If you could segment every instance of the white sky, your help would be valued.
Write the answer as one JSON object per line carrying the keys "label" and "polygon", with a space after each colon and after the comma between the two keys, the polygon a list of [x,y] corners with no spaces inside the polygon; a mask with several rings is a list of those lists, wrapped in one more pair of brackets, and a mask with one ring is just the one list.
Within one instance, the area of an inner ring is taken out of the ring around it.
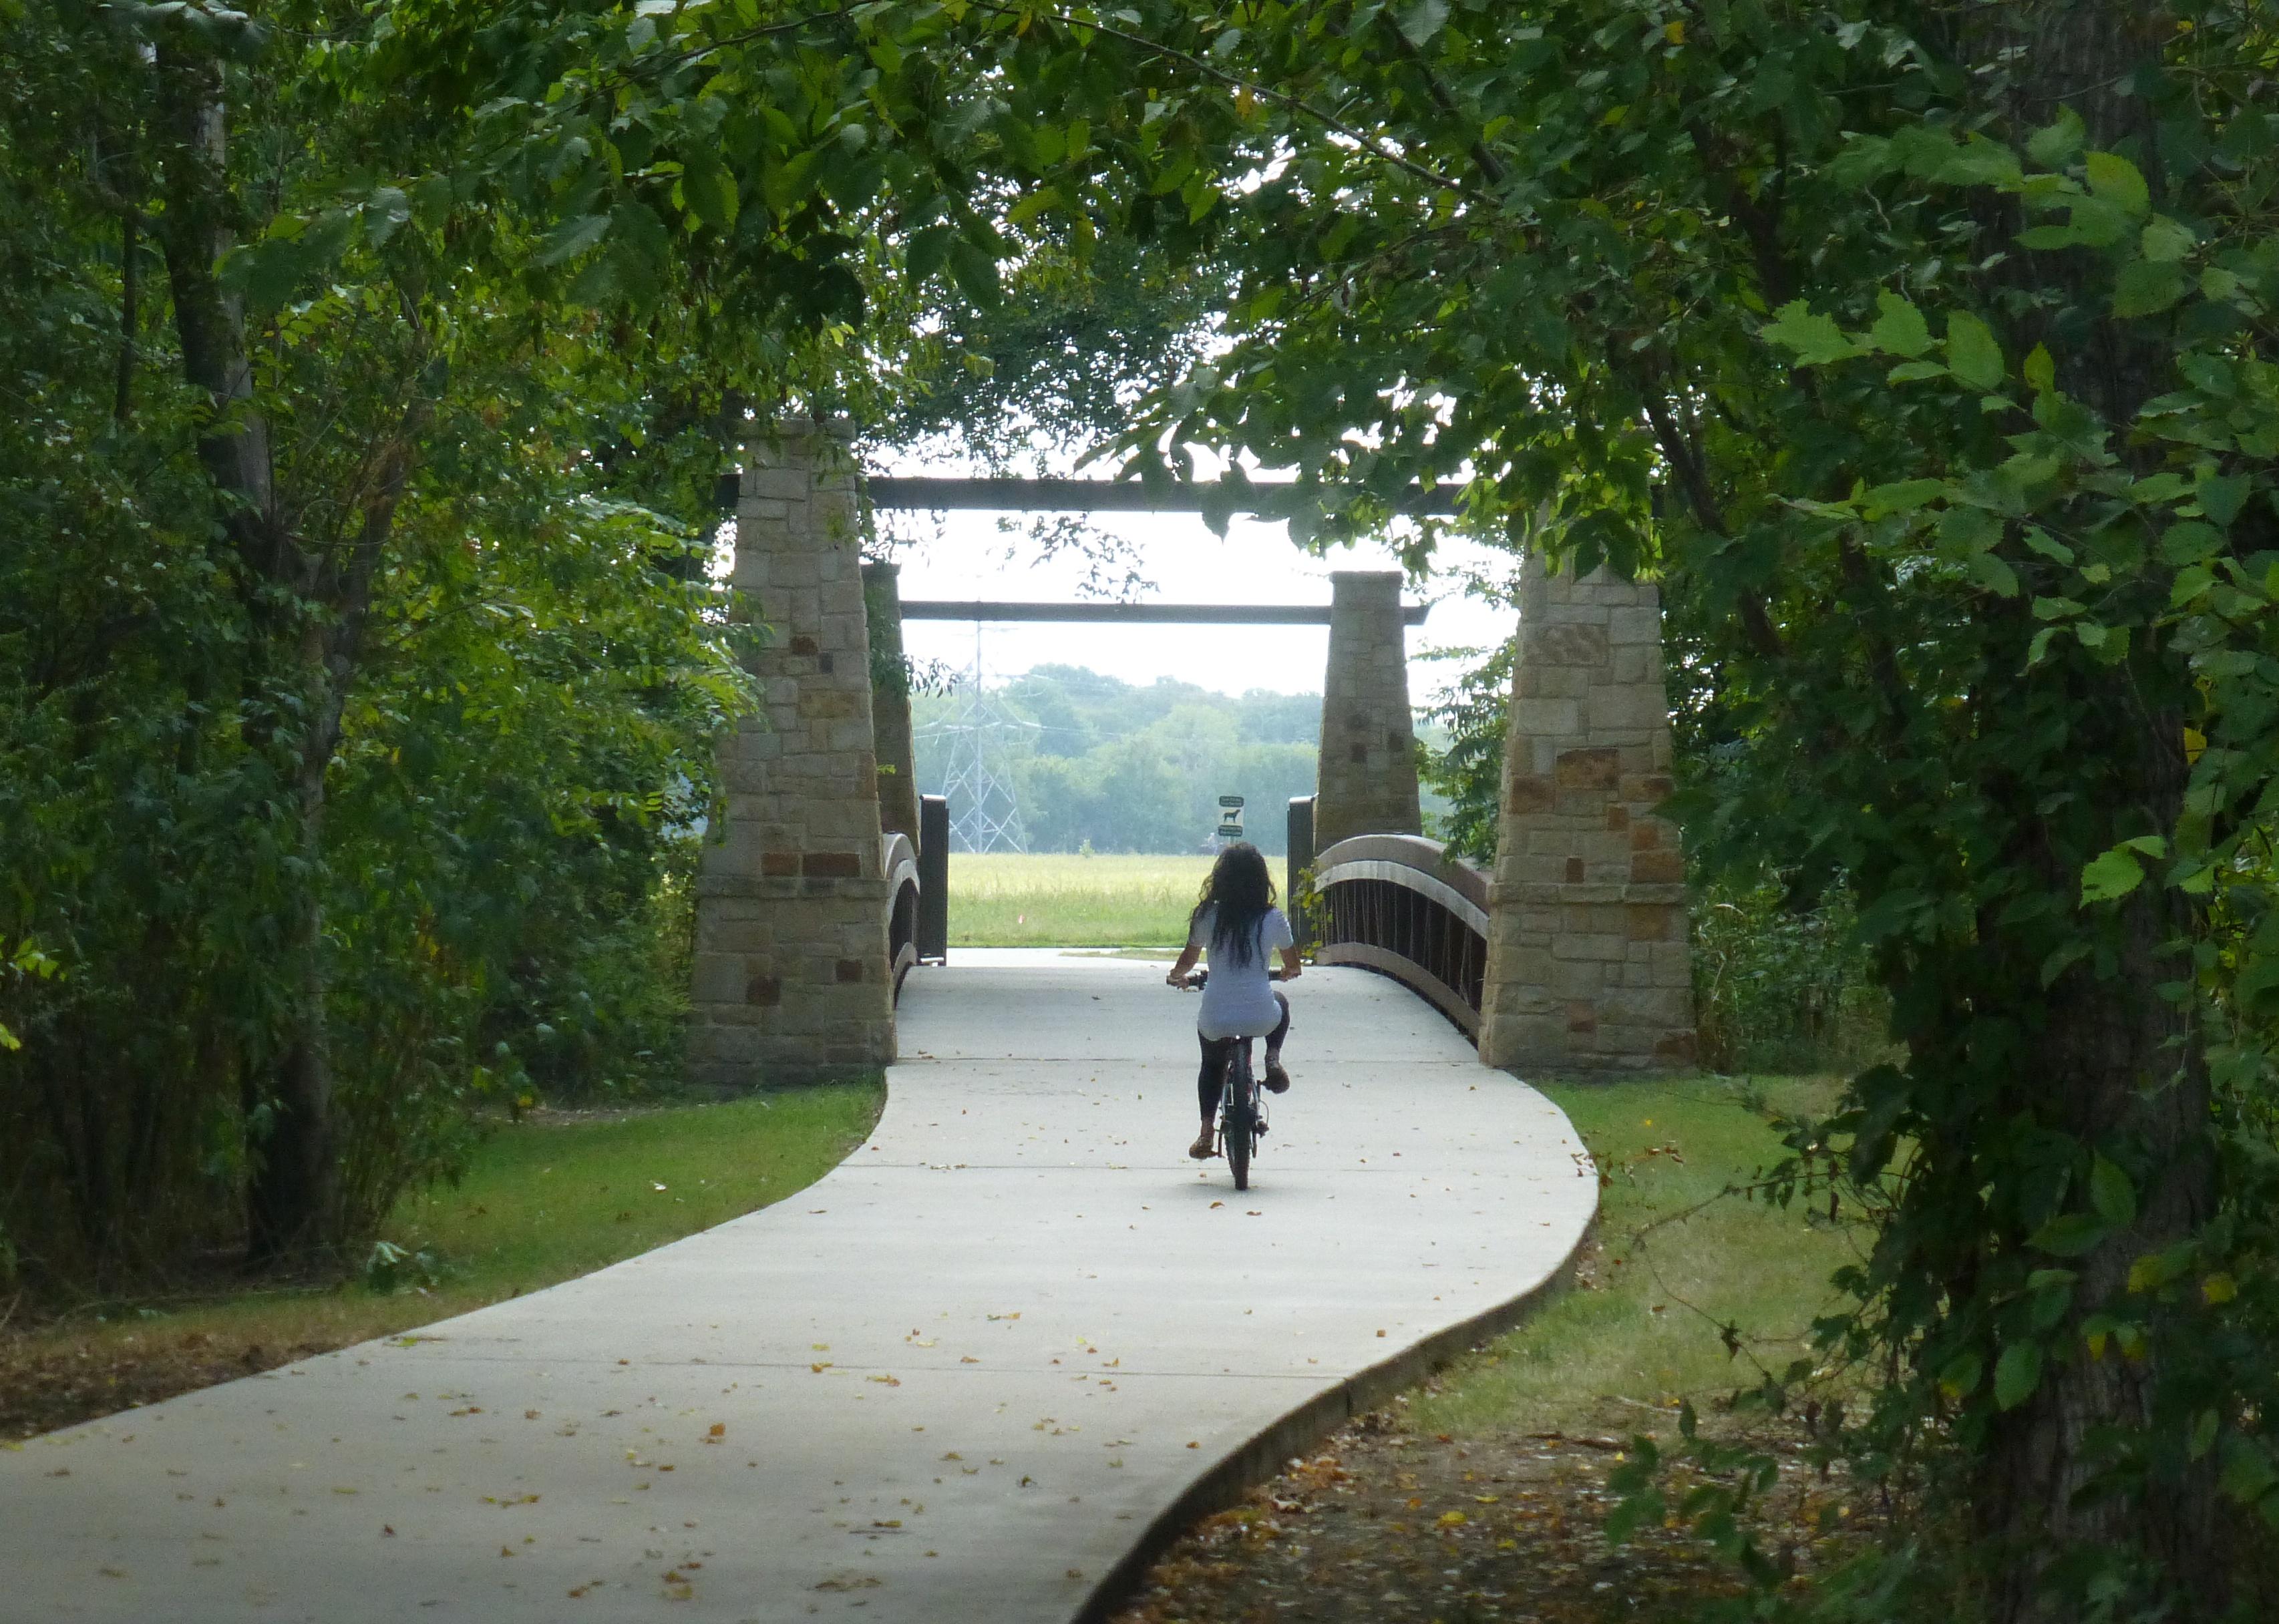
{"label": "white sky", "polygon": [[[1327,650],[1327,626],[1217,627],[1008,624],[982,627],[980,656],[990,685],[1043,663],[1077,664],[1139,685],[1169,675],[1230,694],[1257,687],[1293,693],[1321,691]],[[1152,590],[1138,594],[1138,601],[1327,605],[1333,569],[1398,569],[1399,560],[1382,546],[1362,547],[1316,559],[1289,542],[1284,525],[1235,518],[1223,540],[1195,515],[1111,513],[1092,516],[1092,528],[1133,540]],[[1024,527],[1002,533],[993,514],[953,511],[933,530],[931,514],[881,516],[889,532],[911,540],[896,551],[903,599],[1071,601],[1081,599],[1086,562],[1068,555],[1040,563]],[[1516,626],[1516,612],[1466,596],[1454,572],[1436,572],[1435,581],[1404,593],[1404,601],[1434,604],[1425,624],[1408,632],[1411,701],[1424,707],[1466,663],[1419,662],[1418,655],[1436,647],[1494,647]],[[975,628],[963,622],[908,622],[903,632],[910,656],[970,670],[975,657]],[[1445,564],[1484,566],[1500,579],[1514,571],[1515,557],[1472,543],[1451,540],[1442,544]]]}

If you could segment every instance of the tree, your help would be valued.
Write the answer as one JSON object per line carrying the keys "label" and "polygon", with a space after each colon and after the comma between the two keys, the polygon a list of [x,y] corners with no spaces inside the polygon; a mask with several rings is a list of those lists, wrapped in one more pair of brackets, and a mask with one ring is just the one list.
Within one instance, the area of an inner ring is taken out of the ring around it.
{"label": "tree", "polygon": [[[719,453],[709,424],[690,448],[684,401],[708,382],[687,340],[703,303],[633,337],[564,297],[571,280],[513,220],[453,194],[467,110],[384,95],[384,17],[308,5],[245,16],[200,7],[27,8],[5,17],[0,141],[8,194],[0,369],[14,393],[0,483],[21,520],[0,547],[0,843],[9,936],[35,933],[65,972],[27,1000],[0,1092],[0,1157],[12,1233],[42,1286],[161,1266],[234,1238],[259,1262],[302,1265],[370,1227],[404,1178],[449,1169],[471,1095],[513,1079],[538,1012],[503,1034],[500,1010],[579,962],[575,940],[531,941],[532,904],[629,908],[677,823],[702,810],[711,730],[745,701],[700,544],[651,507],[710,486]],[[477,759],[462,741],[507,716],[537,752]]]}
{"label": "tree", "polygon": [[1198,440],[1359,494],[1324,503],[1317,537],[1380,523],[1412,479],[1462,482],[1471,519],[1578,563],[1656,569],[1706,617],[1715,686],[1746,752],[1743,769],[1684,808],[1707,858],[1851,877],[1907,1057],[1859,1078],[1832,1132],[1885,1220],[1830,1349],[1892,1372],[1857,1452],[1947,1473],[1976,1511],[1999,1618],[2075,1617],[2100,1594],[2213,1617],[2229,1605],[2230,1505],[2279,1509],[2264,1421],[2266,1186],[2241,1125],[2266,1109],[2263,812],[2275,781],[2265,693],[2273,486],[2273,125],[2258,103],[2275,44],[2266,19],[2237,4],[2025,4],[1954,11],[1904,4],[1432,4],[1132,7],[1112,14],[972,6],[1040,53],[1061,41],[1064,85],[1114,63],[1114,96],[1086,103],[1097,160],[1041,179],[1137,234],[1207,241],[1238,279],[1223,354],[1159,397],[1129,439],[1139,472],[1166,478],[1163,448]]}

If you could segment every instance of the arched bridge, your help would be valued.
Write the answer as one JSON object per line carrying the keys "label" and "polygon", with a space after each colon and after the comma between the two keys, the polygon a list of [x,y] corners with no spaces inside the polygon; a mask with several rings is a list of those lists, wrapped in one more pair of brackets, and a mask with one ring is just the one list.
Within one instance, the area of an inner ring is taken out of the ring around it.
{"label": "arched bridge", "polygon": [[[1531,559],[1523,566],[1520,658],[1515,661],[1496,860],[1487,869],[1454,859],[1422,835],[1404,636],[1411,617],[1396,574],[1339,571],[1326,610],[1272,610],[1327,618],[1330,632],[1316,797],[1293,808],[1291,897],[1303,897],[1323,961],[1393,976],[1437,1006],[1498,1066],[1557,1071],[1685,1065],[1692,1057],[1692,1024],[1682,863],[1676,829],[1658,811],[1672,786],[1658,598],[1652,584],[1549,573]],[[899,684],[902,612],[894,566],[861,559],[862,482],[840,432],[807,420],[784,420],[755,439],[737,487],[735,579],[775,632],[756,660],[766,706],[722,746],[725,814],[699,876],[694,1068],[698,1080],[731,1091],[888,1063],[898,1050],[894,1003],[912,968],[947,955],[948,823],[927,823],[916,797],[908,694]],[[901,481],[873,486],[879,502],[1078,507],[1247,505],[1267,509],[1285,496],[1264,483],[1201,497],[1092,481]],[[1216,620],[1259,613],[1237,606],[1086,606],[1088,617]],[[1047,606],[942,605],[928,614],[1051,613]],[[1411,505],[1429,511],[1445,497],[1420,492]]]}

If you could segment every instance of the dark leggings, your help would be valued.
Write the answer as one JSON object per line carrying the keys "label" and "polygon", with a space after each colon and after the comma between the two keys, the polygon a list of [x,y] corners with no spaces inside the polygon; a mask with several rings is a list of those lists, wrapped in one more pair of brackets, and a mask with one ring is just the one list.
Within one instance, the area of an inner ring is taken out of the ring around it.
{"label": "dark leggings", "polygon": [[[1221,1099],[1226,1070],[1235,1046],[1247,1040],[1239,1037],[1215,1039],[1199,1037],[1201,1054],[1198,1090],[1201,1117],[1207,1121],[1216,1116]],[[1265,1038],[1267,1055],[1278,1056],[1290,1026],[1290,1007],[1286,997],[1278,991],[1273,994],[1280,1009],[1280,1022]]]}

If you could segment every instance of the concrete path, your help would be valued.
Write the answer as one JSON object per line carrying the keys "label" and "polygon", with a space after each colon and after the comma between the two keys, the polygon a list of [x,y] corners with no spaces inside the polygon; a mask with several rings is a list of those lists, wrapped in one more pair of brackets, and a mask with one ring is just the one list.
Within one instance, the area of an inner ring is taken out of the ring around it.
{"label": "concrete path", "polygon": [[1311,970],[1293,986],[1292,1073],[1247,1197],[1182,1155],[1193,1130],[1193,999],[1163,988],[1160,963],[961,952],[951,968],[914,974],[902,999],[903,1053],[877,1134],[840,1168],[795,1199],[580,1280],[434,1326],[0,1451],[0,1620],[957,1620],[1054,1624],[1078,1616],[1153,1533],[1240,1474],[1272,1463],[1420,1364],[1427,1344],[1461,1344],[1558,1272],[1590,1221],[1596,1191],[1564,1115],[1529,1088],[1483,1067],[1435,1012],[1393,984],[1356,970]]}

